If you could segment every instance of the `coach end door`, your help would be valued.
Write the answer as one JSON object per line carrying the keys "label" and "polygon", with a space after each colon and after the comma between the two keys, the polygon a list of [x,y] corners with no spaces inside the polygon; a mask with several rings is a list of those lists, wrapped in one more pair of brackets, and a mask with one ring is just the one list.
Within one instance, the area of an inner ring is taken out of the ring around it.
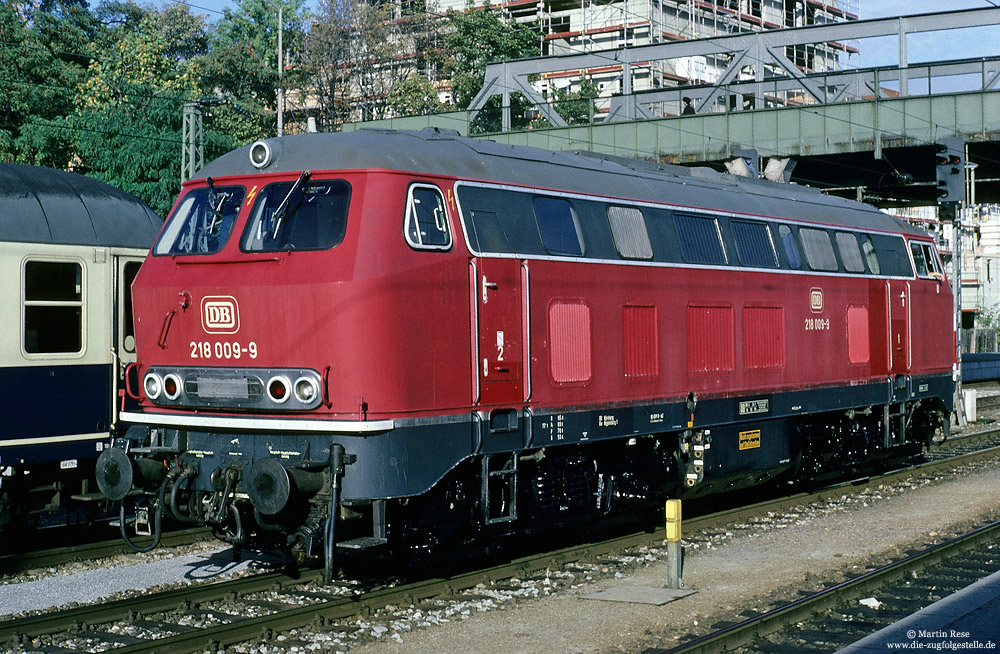
{"label": "coach end door", "polygon": [[[128,366],[136,361],[136,351],[131,286],[139,270],[142,261],[142,257],[115,256],[115,301],[114,352],[116,361],[114,382],[113,409],[114,422],[118,423],[117,416],[123,402],[126,410],[134,410],[137,406],[137,401],[131,399],[127,393],[121,393],[129,383],[134,392],[138,390],[138,381],[134,367],[130,372]],[[126,373],[131,374],[132,379],[126,380]]]}
{"label": "coach end door", "polygon": [[516,258],[476,258],[470,264],[470,285],[475,296],[472,303],[476,309],[474,320],[475,363],[477,370],[475,377],[478,403],[486,405],[507,404],[515,405],[524,402],[523,377],[524,321],[522,297],[522,265]]}

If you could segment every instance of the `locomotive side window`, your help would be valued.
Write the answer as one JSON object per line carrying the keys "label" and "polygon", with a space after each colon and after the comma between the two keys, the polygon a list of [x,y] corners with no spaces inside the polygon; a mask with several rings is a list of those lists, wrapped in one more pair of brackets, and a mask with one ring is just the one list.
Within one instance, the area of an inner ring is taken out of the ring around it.
{"label": "locomotive side window", "polygon": [[778,228],[779,237],[787,260],[790,267],[794,269],[801,269],[801,258],[794,234],[789,226],[781,224]]}
{"label": "locomotive side window", "polygon": [[470,210],[469,214],[474,233],[477,237],[479,251],[488,252],[510,252],[511,248],[506,234],[496,212],[480,210]]}
{"label": "locomotive side window", "polygon": [[690,215],[677,213],[674,217],[682,256],[689,263],[712,264],[725,264],[728,262],[723,244],[718,222],[715,218]]}
{"label": "locomotive side window", "polygon": [[154,255],[170,255],[213,254],[222,249],[229,239],[246,192],[243,186],[228,186],[222,187],[193,189],[184,196],[172,216],[168,219],[166,228],[153,249]]}
{"label": "locomotive side window", "polygon": [[635,207],[607,206],[607,215],[616,248],[620,256],[625,259],[634,259],[647,260],[652,259],[653,254],[651,244],[642,212]]}
{"label": "locomotive side window", "polygon": [[263,189],[255,203],[242,238],[241,247],[244,252],[268,252],[298,250],[326,250],[340,244],[344,240],[351,192],[351,186],[344,180],[323,180],[315,182],[306,181],[307,175],[303,174],[298,181],[271,184]]}
{"label": "locomotive side window", "polygon": [[928,269],[924,253],[919,243],[910,243],[911,251],[913,255],[913,259],[916,270],[916,274],[919,276],[928,276]]}
{"label": "locomotive side window", "polygon": [[829,233],[823,230],[807,228],[800,228],[799,232],[808,265],[812,270],[829,271],[837,271],[839,267]]}
{"label": "locomotive side window", "polygon": [[444,199],[440,190],[432,186],[413,185],[409,189],[404,230],[407,241],[413,248],[445,250],[450,248],[452,243]]}
{"label": "locomotive side window", "polygon": [[778,268],[778,262],[771,236],[766,224],[754,221],[732,220],[730,224],[738,256],[741,263],[746,266],[755,267]]}
{"label": "locomotive side window", "polygon": [[570,203],[564,199],[544,196],[537,196],[532,199],[539,232],[544,247],[551,255],[582,256],[584,251],[581,237],[575,214]]}
{"label": "locomotive side window", "polygon": [[475,186],[459,183],[456,188],[461,207],[461,215],[473,250],[482,253],[496,253],[545,254],[532,207],[532,194],[490,187]]}
{"label": "locomotive side window", "polygon": [[24,267],[23,281],[24,285],[24,328],[23,341],[24,351],[29,354],[78,353],[83,350],[83,273],[81,264],[73,262],[27,261]]}
{"label": "locomotive side window", "polygon": [[931,245],[926,243],[910,242],[910,246],[916,271],[918,276],[927,277],[935,276],[939,277],[943,276],[938,259]]}
{"label": "locomotive side window", "polygon": [[868,236],[872,240],[873,250],[877,254],[881,275],[895,277],[912,277],[913,269],[905,242],[901,237],[881,234],[872,234]]}
{"label": "locomotive side window", "polygon": [[881,273],[881,268],[876,252],[874,243],[869,235],[861,235],[862,243],[861,247],[869,268],[872,273],[877,275]]}
{"label": "locomotive side window", "polygon": [[865,267],[857,239],[854,234],[846,232],[835,232],[835,238],[839,252],[845,268],[849,272],[865,272]]}

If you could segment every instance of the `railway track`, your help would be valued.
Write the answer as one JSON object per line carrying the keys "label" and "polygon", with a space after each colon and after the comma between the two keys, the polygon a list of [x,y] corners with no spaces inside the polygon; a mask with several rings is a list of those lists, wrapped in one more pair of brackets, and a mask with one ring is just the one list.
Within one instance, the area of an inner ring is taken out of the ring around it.
{"label": "railway track", "polygon": [[752,652],[777,653],[793,651],[804,654],[834,652],[951,594],[1000,569],[1000,553],[995,544],[1000,531],[1000,522],[994,522],[851,579],[735,624],[721,625],[718,631],[670,649],[646,649],[642,654],[706,654],[720,652],[735,652],[742,654]]}
{"label": "railway track", "polygon": [[[336,629],[338,624],[372,614],[387,606],[429,606],[442,598],[455,598],[479,588],[501,587],[512,579],[524,579],[572,564],[598,560],[611,554],[639,547],[656,547],[662,544],[662,535],[645,531],[596,543],[588,543],[543,554],[523,557],[489,568],[391,586],[342,583],[323,586],[318,571],[307,570],[293,576],[280,572],[270,572],[95,605],[78,607],[0,623],[0,643],[9,644],[15,651],[55,653],[114,649],[123,652],[198,652],[210,647],[221,648],[265,636],[315,628]],[[872,477],[850,481],[813,492],[798,494],[696,517],[685,522],[685,533],[707,531],[772,512],[784,511],[804,504],[838,498],[846,494],[932,474],[969,463],[1000,457],[1000,444]],[[988,441],[998,435],[978,435]],[[357,627],[340,626],[348,631]]]}

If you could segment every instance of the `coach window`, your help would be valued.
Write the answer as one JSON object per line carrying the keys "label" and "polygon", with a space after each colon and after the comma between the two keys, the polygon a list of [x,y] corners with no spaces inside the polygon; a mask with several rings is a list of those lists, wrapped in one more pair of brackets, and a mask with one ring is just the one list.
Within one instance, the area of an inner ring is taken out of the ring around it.
{"label": "coach window", "polygon": [[801,258],[798,246],[793,232],[789,226],[781,224],[778,228],[778,233],[789,267],[796,269],[801,268]]}
{"label": "coach window", "polygon": [[410,187],[407,202],[405,223],[404,227],[407,241],[412,247],[420,249],[447,250],[451,247],[452,241],[443,195],[437,187],[431,186],[415,185]]}
{"label": "coach window", "polygon": [[642,212],[636,207],[608,206],[607,215],[611,229],[616,249],[622,258],[627,259],[650,260],[653,255],[650,241]]}
{"label": "coach window", "polygon": [[849,272],[862,273],[866,270],[857,239],[854,234],[845,232],[836,232],[835,235],[836,244],[845,268]]}
{"label": "coach window", "polygon": [[837,271],[839,267],[829,233],[824,230],[805,228],[800,228],[799,233],[803,246],[807,263],[811,269],[822,271]]}
{"label": "coach window", "polygon": [[188,192],[168,220],[166,229],[153,248],[154,255],[192,255],[216,253],[224,247],[230,237],[246,192],[242,186],[196,188]]}
{"label": "coach window", "polygon": [[533,200],[533,206],[542,243],[548,253],[556,255],[577,256],[582,256],[584,251],[581,237],[575,214],[569,202],[564,199],[544,196],[535,196]]}
{"label": "coach window", "polygon": [[674,218],[682,256],[688,263],[707,264],[726,264],[728,260],[724,248],[718,222],[714,217],[705,217],[686,214],[675,214]]}
{"label": "coach window", "polygon": [[80,262],[27,261],[23,272],[24,322],[23,346],[25,352],[31,354],[78,353],[82,351],[83,337],[83,271]]}
{"label": "coach window", "polygon": [[873,241],[869,235],[861,235],[861,248],[865,259],[871,272],[876,275],[881,274],[881,268]]}
{"label": "coach window", "polygon": [[778,268],[778,262],[771,236],[766,224],[761,222],[740,220],[732,220],[730,224],[740,262],[745,266],[759,268]]}
{"label": "coach window", "polygon": [[343,180],[323,180],[310,182],[304,173],[296,182],[284,182],[272,184],[263,189],[254,205],[242,238],[241,247],[244,252],[269,252],[303,250],[323,250],[332,248],[341,243],[345,236],[351,190],[350,184]]}

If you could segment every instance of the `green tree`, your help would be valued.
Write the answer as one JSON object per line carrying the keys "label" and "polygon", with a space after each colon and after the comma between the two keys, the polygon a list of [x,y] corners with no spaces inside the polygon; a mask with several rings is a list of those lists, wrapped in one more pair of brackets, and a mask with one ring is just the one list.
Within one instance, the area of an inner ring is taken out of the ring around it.
{"label": "green tree", "polygon": [[[452,59],[452,87],[455,104],[460,108],[467,108],[484,84],[487,63],[529,57],[539,54],[539,35],[532,30],[504,20],[501,15],[488,4],[479,9],[470,2],[464,14],[450,9],[447,16],[452,30],[445,39],[445,45],[450,50]],[[499,131],[501,127],[502,99],[494,96],[478,114],[471,128],[475,132]],[[515,127],[524,127],[529,123],[531,104],[519,93],[511,94],[511,111]]]}
{"label": "green tree", "polygon": [[86,76],[88,67],[94,56],[93,44],[103,28],[90,11],[85,0],[44,0],[36,6],[23,5],[23,14],[13,2],[0,3],[0,160],[64,168],[71,157],[71,134],[54,122],[75,110],[77,89]]}
{"label": "green tree", "polygon": [[[91,64],[86,81],[80,86],[78,110],[62,119],[64,126],[73,133],[74,166],[76,170],[100,178],[141,198],[162,215],[167,212],[180,187],[179,164],[183,104],[198,94],[200,41],[204,39],[205,29],[203,21],[189,14],[186,7],[158,12],[127,3],[102,6],[99,12],[104,21],[116,26],[102,36],[102,57]],[[189,36],[177,40],[182,31]]]}
{"label": "green tree", "polygon": [[529,57],[539,54],[539,36],[533,30],[504,20],[499,13],[488,4],[478,8],[470,2],[465,12],[448,11],[448,18],[452,31],[445,37],[445,45],[450,50],[453,61],[454,72],[452,77],[454,101],[459,108],[466,108],[481,88],[484,82],[487,63]]}
{"label": "green tree", "polygon": [[[569,124],[588,124],[592,119],[592,101],[598,97],[600,91],[599,86],[588,77],[584,77],[580,82],[579,88],[575,91],[570,91],[569,88],[556,90],[552,102],[557,113]],[[548,126],[548,122],[543,120],[544,126]]]}
{"label": "green tree", "polygon": [[437,90],[431,82],[421,74],[414,72],[395,86],[390,94],[390,105],[395,113],[400,116],[423,115],[441,112],[445,110],[445,106],[438,99]]}
{"label": "green tree", "polygon": [[[277,48],[278,33],[277,10],[266,0],[238,0],[234,9],[226,9],[209,42],[209,51],[200,70],[200,88],[202,95],[216,97],[225,103],[212,111],[211,123],[214,129],[229,136],[234,144],[241,144],[276,134],[278,73]],[[305,21],[308,17],[304,9],[304,0],[279,0],[283,10],[283,48],[288,62],[289,53],[297,52],[303,39]],[[285,66],[284,88],[298,88],[301,74],[297,68]]]}

